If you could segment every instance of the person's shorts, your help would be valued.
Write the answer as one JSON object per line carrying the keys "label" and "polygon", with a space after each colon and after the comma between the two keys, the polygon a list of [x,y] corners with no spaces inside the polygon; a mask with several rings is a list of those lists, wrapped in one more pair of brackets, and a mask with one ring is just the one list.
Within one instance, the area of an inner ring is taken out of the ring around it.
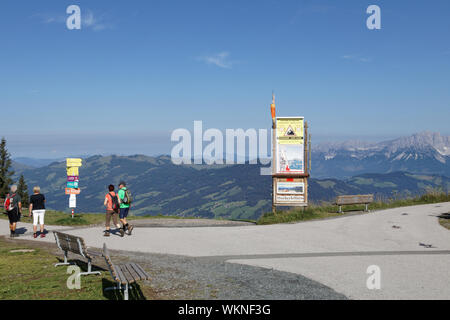
{"label": "person's shorts", "polygon": [[123,219],[127,217],[129,212],[129,208],[120,208],[120,212],[119,215],[120,219]]}
{"label": "person's shorts", "polygon": [[18,208],[17,207],[12,210],[7,212],[10,224],[17,223],[20,219]]}

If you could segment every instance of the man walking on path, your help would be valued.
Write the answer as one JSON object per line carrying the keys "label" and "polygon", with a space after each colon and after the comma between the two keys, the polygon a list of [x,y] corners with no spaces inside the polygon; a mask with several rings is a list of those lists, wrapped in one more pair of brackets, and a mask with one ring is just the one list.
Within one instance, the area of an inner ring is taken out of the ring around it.
{"label": "man walking on path", "polygon": [[16,225],[19,220],[20,220],[20,216],[22,208],[21,199],[19,195],[17,193],[17,187],[16,185],[12,185],[10,189],[10,194],[8,194],[6,199],[5,201],[5,205],[6,213],[8,216],[10,227],[10,237],[16,237],[19,236],[15,233],[16,229]]}
{"label": "man walking on path", "polygon": [[122,238],[126,230],[128,230],[128,235],[131,235],[132,229],[133,231],[133,226],[128,224],[126,219],[129,213],[131,198],[130,200],[130,195],[126,187],[126,183],[122,181],[119,185],[118,198],[119,198],[120,208],[119,218],[123,225],[123,226],[120,230],[120,231]]}

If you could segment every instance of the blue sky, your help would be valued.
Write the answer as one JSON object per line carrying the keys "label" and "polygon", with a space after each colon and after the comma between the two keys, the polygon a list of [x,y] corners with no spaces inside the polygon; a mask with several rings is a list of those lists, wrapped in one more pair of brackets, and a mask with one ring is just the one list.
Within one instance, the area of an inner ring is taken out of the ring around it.
{"label": "blue sky", "polygon": [[[122,154],[148,154],[171,153],[170,132],[177,128],[193,129],[193,120],[203,120],[204,128],[269,128],[271,93],[275,90],[278,116],[306,116],[315,142],[346,139],[383,140],[426,130],[450,134],[450,1],[436,1],[229,1],[152,1],[45,1],[3,0],[0,5],[0,103],[3,116],[0,127],[0,136],[6,136],[12,156],[57,157],[73,154],[117,153]],[[73,3],[81,8],[82,30],[68,30],[66,8]],[[368,30],[366,9],[371,3],[381,7],[381,30]]]}

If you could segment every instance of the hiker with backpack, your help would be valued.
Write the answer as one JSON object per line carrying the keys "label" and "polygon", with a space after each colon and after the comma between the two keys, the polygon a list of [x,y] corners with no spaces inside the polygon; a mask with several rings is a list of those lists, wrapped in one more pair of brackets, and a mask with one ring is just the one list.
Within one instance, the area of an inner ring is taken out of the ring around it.
{"label": "hiker with backpack", "polygon": [[[108,188],[109,192],[105,195],[104,205],[106,208],[106,224],[104,234],[104,236],[110,236],[110,225],[111,217],[112,217],[114,225],[118,228],[117,229],[121,230],[120,223],[119,225],[117,217],[120,210],[120,206],[117,194],[114,191],[114,186],[110,184]],[[122,232],[120,236],[123,236]]]}
{"label": "hiker with backpack", "polygon": [[128,224],[126,219],[129,213],[130,205],[132,201],[131,193],[130,192],[126,187],[126,183],[122,181],[119,185],[118,197],[120,206],[120,210],[119,217],[123,225],[120,231],[122,237],[126,230],[127,232],[128,230],[128,235],[131,235],[131,233],[134,227],[133,226]]}
{"label": "hiker with backpack", "polygon": [[16,229],[17,222],[20,221],[20,217],[22,208],[21,198],[17,193],[17,185],[12,185],[10,189],[10,193],[6,197],[4,205],[5,209],[9,219],[10,229],[10,237],[16,237],[19,236],[15,233]]}
{"label": "hiker with backpack", "polygon": [[37,224],[40,223],[40,237],[43,238],[45,237],[44,227],[45,205],[45,196],[40,193],[40,187],[36,185],[33,189],[33,195],[31,195],[29,205],[29,217],[33,216],[33,237],[37,239]]}

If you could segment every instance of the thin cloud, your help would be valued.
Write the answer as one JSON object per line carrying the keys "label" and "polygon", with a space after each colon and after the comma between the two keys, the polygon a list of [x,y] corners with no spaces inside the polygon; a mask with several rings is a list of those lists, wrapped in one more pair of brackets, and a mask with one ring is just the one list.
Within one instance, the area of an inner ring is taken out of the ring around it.
{"label": "thin cloud", "polygon": [[112,26],[104,22],[104,17],[102,16],[98,17],[100,18],[95,17],[92,11],[88,10],[81,16],[82,27],[85,26],[89,28],[91,28],[95,31],[99,31],[112,28]]}
{"label": "thin cloud", "polygon": [[371,58],[367,57],[362,57],[357,55],[353,55],[347,54],[349,55],[344,55],[340,57],[343,59],[348,60],[357,61],[365,63],[371,62],[372,60]]}
{"label": "thin cloud", "polygon": [[200,57],[197,59],[209,65],[214,65],[221,68],[231,69],[235,62],[229,60],[229,56],[230,56],[229,52],[220,52],[220,53],[212,55]]}
{"label": "thin cloud", "polygon": [[[105,22],[104,15],[99,17],[95,16],[93,12],[88,9],[84,10],[81,7],[81,29],[86,28],[92,29],[94,31],[100,31],[114,28],[111,24]],[[50,24],[54,23],[59,24],[66,24],[67,18],[71,15],[58,14],[38,13],[33,16],[40,18],[41,22],[45,24]]]}

